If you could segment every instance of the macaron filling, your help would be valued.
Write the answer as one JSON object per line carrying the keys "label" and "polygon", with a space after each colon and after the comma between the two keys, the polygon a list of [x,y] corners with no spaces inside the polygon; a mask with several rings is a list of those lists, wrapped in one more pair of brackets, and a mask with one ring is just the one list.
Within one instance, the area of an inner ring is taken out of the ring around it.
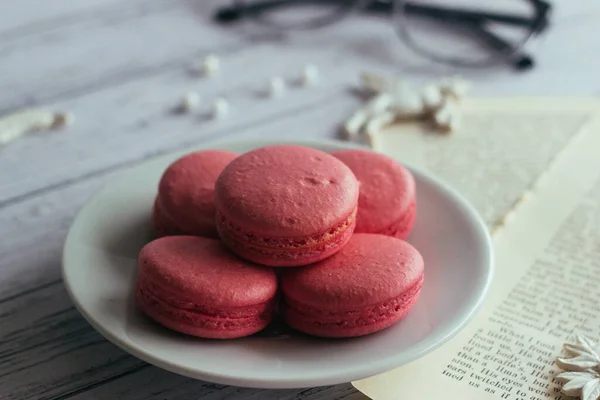
{"label": "macaron filling", "polygon": [[[383,321],[389,321],[395,316],[399,318],[403,317],[409,310],[416,300],[419,293],[423,285],[424,277],[420,277],[414,284],[403,293],[397,297],[381,303],[367,306],[350,310],[337,311],[333,311],[304,304],[293,300],[286,296],[282,302],[284,316],[289,313],[294,313],[294,320],[301,320],[303,323],[325,328],[336,327],[361,327],[378,324]],[[293,321],[289,321],[293,326]]]}
{"label": "macaron filling", "polygon": [[355,227],[357,211],[356,207],[343,222],[321,234],[297,238],[282,238],[266,236],[244,230],[230,221],[221,213],[217,210],[217,229],[224,243],[239,252],[242,256],[251,254],[260,258],[264,264],[273,259],[273,263],[283,267],[287,262],[296,264],[298,259],[303,259],[305,264],[323,259],[334,253],[350,239]]}
{"label": "macaron filling", "polygon": [[407,237],[412,229],[416,215],[416,203],[413,201],[399,219],[393,222],[387,227],[375,233],[396,237],[402,238]]}
{"label": "macaron filling", "polygon": [[243,229],[224,216],[221,212],[217,211],[217,226],[220,232],[224,232],[229,236],[238,240],[242,240],[245,244],[270,249],[287,249],[285,250],[303,249],[322,244],[336,239],[354,225],[356,219],[357,207],[351,213],[344,221],[322,233],[303,237],[276,237],[264,235],[247,229]]}
{"label": "macaron filling", "polygon": [[[199,304],[188,298],[184,297],[180,294],[167,292],[164,287],[158,286],[146,278],[142,277],[139,281],[138,286],[138,290],[142,292],[150,298],[155,299],[172,307],[178,309],[190,311],[204,315],[219,317],[224,315],[222,308],[211,306],[204,304]],[[262,303],[240,307],[228,307],[225,315],[229,318],[233,318],[254,317],[263,314],[273,308],[273,301],[270,300]]]}
{"label": "macaron filling", "polygon": [[185,232],[178,228],[176,224],[164,211],[163,207],[160,203],[158,197],[154,203],[154,207],[152,217],[152,224],[155,230],[159,236],[164,236],[182,234]]}
{"label": "macaron filling", "polygon": [[162,291],[160,297],[153,290],[153,286],[146,281],[140,281],[136,293],[137,299],[147,313],[151,314],[155,318],[161,318],[163,322],[180,324],[216,330],[227,329],[243,329],[253,327],[261,328],[267,325],[270,320],[274,310],[274,301],[267,302],[246,307],[230,308],[225,311],[187,301],[176,300],[176,295],[171,296]]}

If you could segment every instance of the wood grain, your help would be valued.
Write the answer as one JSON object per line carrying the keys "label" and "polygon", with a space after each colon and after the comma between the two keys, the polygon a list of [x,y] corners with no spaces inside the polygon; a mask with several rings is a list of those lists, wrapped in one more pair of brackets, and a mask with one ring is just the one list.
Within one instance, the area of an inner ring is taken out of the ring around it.
{"label": "wood grain", "polygon": [[[0,210],[0,237],[4,238],[0,251],[0,267],[2,271],[0,307],[0,386],[8,395],[2,399],[27,399],[66,398],[76,394],[80,398],[95,398],[95,395],[86,393],[89,388],[115,394],[105,398],[130,398],[127,392],[137,381],[146,379],[146,375],[138,375],[138,371],[145,364],[121,351],[103,339],[85,322],[72,305],[60,280],[60,252],[65,235],[74,215],[91,194],[116,175],[119,171],[111,171],[78,181],[65,183],[62,187],[48,189],[27,199],[7,206]],[[150,367],[161,379],[152,379],[153,385],[144,387],[157,392],[140,392],[140,398],[158,398],[173,389],[175,398],[201,398],[202,393],[234,399],[242,399],[252,395],[258,398],[294,398],[295,394],[303,391],[271,393],[210,385],[187,379]],[[254,127],[240,136],[255,135],[257,130],[273,135],[288,137],[300,134],[312,136],[303,132],[302,121],[316,121],[332,114],[327,107],[309,108],[305,113],[295,111]],[[315,394],[312,398],[331,399],[349,395],[354,399],[362,398],[348,385],[325,389],[323,396]],[[30,251],[32,243],[36,243],[36,251]],[[285,129],[295,125],[299,130]],[[320,393],[321,389],[315,389],[312,393]],[[333,130],[335,124],[326,128]]]}
{"label": "wood grain", "polygon": [[[96,88],[117,84],[137,77],[151,75],[178,64],[196,54],[200,54],[221,47],[226,53],[229,49],[227,41],[238,40],[219,35],[205,23],[198,23],[190,14],[186,3],[163,0],[155,0],[149,4],[144,3],[123,14],[101,14],[90,19],[60,26],[54,30],[36,35],[0,42],[0,110],[28,104],[35,104],[75,93],[92,91]],[[168,28],[175,23],[178,28],[175,33]],[[203,38],[204,47],[198,43],[199,36]],[[8,71],[20,70],[18,76]],[[156,46],[147,46],[151,42]]]}
{"label": "wood grain", "polygon": [[[137,159],[130,163],[122,163],[110,168],[94,171],[93,175],[76,176],[57,185],[42,188],[14,201],[6,202],[0,210],[0,235],[3,239],[0,249],[0,268],[3,277],[0,281],[0,302],[4,298],[13,296],[21,291],[59,279],[59,266],[61,246],[69,226],[75,214],[89,197],[106,182],[114,177],[121,169],[151,156],[191,147],[202,142],[204,138],[196,139],[190,138],[171,148],[167,148],[162,151],[141,155],[141,159]],[[237,138],[247,138],[260,134],[271,137],[289,138],[294,136],[311,137],[323,136],[322,131],[310,131],[305,129],[304,124],[308,121],[322,121],[322,130],[328,132],[334,131],[338,123],[330,121],[342,118],[345,112],[321,106],[296,109],[271,116],[270,121],[262,121],[238,128]],[[36,251],[29,251],[31,243],[36,243]],[[228,136],[221,134],[221,138]],[[51,264],[45,264],[52,260]]]}
{"label": "wood grain", "polygon": [[[76,123],[71,129],[33,134],[0,149],[0,399],[232,399],[237,400],[266,399],[365,400],[349,384],[301,390],[271,391],[242,389],[191,380],[145,364],[107,342],[86,323],[72,305],[60,280],[61,249],[67,230],[78,210],[94,192],[124,169],[157,155],[189,148],[213,139],[265,136],[287,137],[334,136],[340,122],[360,101],[349,92],[363,70],[399,75],[416,85],[455,72],[419,59],[402,48],[385,19],[354,17],[327,30],[284,36],[249,25],[226,29],[210,24],[212,11],[224,1],[152,0],[90,0],[85,2],[24,0],[0,2],[0,115],[20,107],[36,105],[75,113]],[[475,83],[474,93],[490,95],[547,94],[600,94],[600,81],[595,79],[600,65],[600,47],[592,39],[599,33],[594,17],[600,11],[592,0],[580,0],[568,6],[559,5],[554,26],[534,50],[540,65],[534,73],[518,76],[502,68],[489,71],[460,71]],[[192,78],[186,69],[193,63],[212,51],[222,57],[223,73],[214,79]],[[197,115],[174,116],[169,111],[186,91],[196,90],[203,98],[202,109]],[[319,85],[302,89],[294,84],[303,64],[316,63],[324,75]],[[227,97],[232,103],[231,117],[217,122],[206,119],[206,112],[217,95]],[[283,76],[290,84],[288,92],[278,100],[266,99],[262,94],[269,76]]]}
{"label": "wood grain", "polygon": [[[13,199],[20,199],[33,191],[91,174],[98,170],[114,169],[123,164],[129,165],[149,155],[164,152],[195,140],[208,140],[241,133],[250,128],[276,119],[278,115],[296,114],[306,109],[317,109],[325,105],[336,112],[312,123],[308,129],[324,136],[330,136],[335,133],[322,125],[341,122],[340,113],[348,115],[359,100],[347,94],[347,89],[335,75],[336,70],[331,65],[331,55],[324,51],[312,53],[313,62],[324,65],[322,74],[333,78],[315,88],[302,89],[295,87],[293,83],[306,57],[307,51],[290,52],[282,51],[280,62],[245,74],[234,74],[248,62],[258,62],[273,50],[272,46],[262,46],[233,54],[227,59],[222,76],[211,79],[192,79],[185,69],[177,68],[154,77],[112,87],[64,101],[48,104],[48,108],[71,111],[78,119],[73,127],[63,131],[46,132],[27,137],[0,150],[0,169],[10,170],[12,174],[0,174],[0,207]],[[188,90],[197,91],[202,97],[202,110],[196,115],[174,115],[170,112]],[[292,85],[283,99],[265,99],[264,95],[269,77],[274,74],[284,76]],[[208,115],[212,100],[218,96],[227,97],[231,103],[231,116],[221,121],[211,121]],[[29,164],[34,159],[40,170],[31,176]],[[230,74],[232,78],[225,83],[223,77]]]}

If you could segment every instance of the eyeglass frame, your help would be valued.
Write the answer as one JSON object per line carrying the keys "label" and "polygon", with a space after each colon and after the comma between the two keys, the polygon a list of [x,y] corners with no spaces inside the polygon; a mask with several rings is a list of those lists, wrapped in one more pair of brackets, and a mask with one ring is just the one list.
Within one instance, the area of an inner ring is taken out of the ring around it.
{"label": "eyeglass frame", "polygon": [[[531,18],[506,13],[488,12],[413,4],[405,0],[392,0],[388,1],[374,0],[329,0],[329,3],[339,3],[331,14],[300,25],[287,24],[282,26],[262,17],[264,12],[274,7],[298,4],[324,4],[318,0],[266,0],[248,4],[238,0],[231,6],[219,8],[213,17],[219,24],[228,24],[249,17],[268,27],[280,30],[303,30],[318,29],[335,24],[354,12],[362,12],[380,14],[392,14],[396,32],[406,45],[419,55],[434,61],[464,67],[485,67],[496,63],[500,60],[510,60],[514,68],[520,71],[530,69],[535,65],[532,57],[520,51],[531,37],[540,34],[549,27],[549,16],[552,6],[546,0],[522,0],[533,5],[535,15]],[[401,23],[411,11],[444,22],[459,23],[462,28],[467,28],[484,40],[497,56],[490,58],[488,62],[476,63],[464,62],[459,59],[443,58],[422,50],[415,42],[407,28],[407,24]],[[510,43],[498,35],[488,30],[484,26],[486,22],[524,27],[528,29],[528,33],[522,41],[516,45]],[[402,11],[398,11],[401,7],[406,8]]]}

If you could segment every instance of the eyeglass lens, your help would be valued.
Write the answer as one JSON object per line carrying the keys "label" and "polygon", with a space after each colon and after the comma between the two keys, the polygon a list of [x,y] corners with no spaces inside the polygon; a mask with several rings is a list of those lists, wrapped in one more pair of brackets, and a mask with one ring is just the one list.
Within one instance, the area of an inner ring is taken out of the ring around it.
{"label": "eyeglass lens", "polygon": [[395,28],[403,42],[414,51],[433,60],[461,65],[486,65],[517,55],[534,31],[534,22],[537,16],[534,2],[540,0],[498,0],[482,2],[478,0],[235,0],[236,7],[242,14],[270,27],[282,30],[293,30],[312,29],[326,26],[338,21],[353,11],[362,10],[368,12],[375,12],[383,16],[391,16]]}
{"label": "eyeglass lens", "polygon": [[251,17],[269,26],[283,30],[304,29],[312,29],[328,25],[335,22],[341,18],[346,14],[355,10],[367,1],[365,0],[235,0],[237,6],[243,10],[247,10],[247,14]]}
{"label": "eyeglass lens", "polygon": [[506,57],[519,51],[532,33],[532,22],[537,14],[535,8],[530,2],[523,0],[498,0],[482,2],[475,0],[422,0],[414,1],[396,0],[394,16],[394,25],[404,42],[416,51],[427,57],[442,61],[467,65],[485,65]]}

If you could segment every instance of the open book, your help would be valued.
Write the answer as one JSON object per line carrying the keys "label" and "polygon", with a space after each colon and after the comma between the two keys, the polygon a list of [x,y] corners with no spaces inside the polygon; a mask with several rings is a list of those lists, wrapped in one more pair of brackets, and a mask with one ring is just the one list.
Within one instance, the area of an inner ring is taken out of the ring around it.
{"label": "open book", "polygon": [[566,341],[572,342],[578,333],[596,342],[600,340],[600,101],[593,99],[481,99],[463,103],[463,125],[456,133],[445,136],[429,132],[421,125],[399,125],[381,133],[375,149],[413,165],[432,171],[458,189],[475,205],[493,232],[496,267],[492,288],[481,310],[470,324],[449,342],[417,361],[380,375],[354,382],[354,386],[374,400],[423,399],[504,399],[525,400],[564,399],[554,377],[561,372],[554,362]]}

